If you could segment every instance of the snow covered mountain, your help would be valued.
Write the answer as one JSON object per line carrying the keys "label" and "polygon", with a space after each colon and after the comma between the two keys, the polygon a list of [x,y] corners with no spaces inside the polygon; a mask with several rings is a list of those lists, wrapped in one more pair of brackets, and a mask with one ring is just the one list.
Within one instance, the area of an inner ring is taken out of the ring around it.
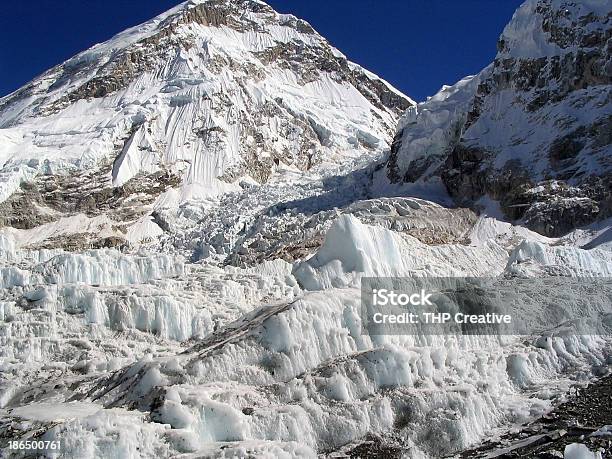
{"label": "snow covered mountain", "polygon": [[[424,458],[454,455],[498,438],[558,406],[577,384],[588,393],[588,382],[612,370],[611,297],[586,295],[612,276],[612,232],[605,208],[609,183],[609,72],[610,8],[598,1],[527,0],[504,31],[497,60],[477,76],[464,78],[418,106],[379,78],[347,60],[302,20],[277,13],[259,0],[200,0],[187,2],[78,55],[0,101],[0,441],[1,457],[32,458],[33,450],[19,449],[19,441],[59,442],[59,449],[45,448],[47,456],[65,458],[396,457]],[[517,315],[532,327],[529,335],[400,334],[376,335],[363,331],[362,278],[387,276],[412,278],[488,277],[499,283],[524,280],[525,291],[502,290],[501,300],[529,299]],[[599,407],[598,425],[577,426],[579,436],[555,431],[556,439],[583,438],[568,451],[604,444],[612,415]],[[577,278],[588,278],[580,302],[567,295],[549,309],[537,307],[547,281],[563,285]],[[488,458],[542,444],[550,435],[522,436],[516,445],[501,444]],[[502,220],[501,210],[512,213],[515,224]],[[506,174],[512,165],[529,176]],[[552,458],[564,452],[550,447]]]}
{"label": "snow covered mountain", "polygon": [[[264,183],[285,172],[309,171],[366,155],[375,155],[388,147],[399,115],[413,102],[382,80],[348,60],[305,22],[290,15],[278,14],[264,3],[254,0],[209,0],[187,2],[144,24],[128,30],[47,71],[21,89],[0,100],[0,200],[6,202],[2,213],[6,225],[26,229],[78,212],[94,217],[103,213],[111,219],[107,240],[97,245],[118,244],[132,224],[139,222],[155,228],[148,217],[152,210],[242,189],[239,184]],[[87,200],[68,196],[67,187],[90,188]]]}
{"label": "snow covered mountain", "polygon": [[545,235],[560,236],[577,227],[610,217],[612,213],[612,111],[612,59],[610,51],[612,25],[610,1],[529,0],[518,9],[500,37],[495,61],[478,75],[465,78],[453,86],[446,87],[425,102],[409,109],[402,120],[387,169],[388,175],[393,182],[441,180],[458,204],[484,208],[496,202],[505,216]]}

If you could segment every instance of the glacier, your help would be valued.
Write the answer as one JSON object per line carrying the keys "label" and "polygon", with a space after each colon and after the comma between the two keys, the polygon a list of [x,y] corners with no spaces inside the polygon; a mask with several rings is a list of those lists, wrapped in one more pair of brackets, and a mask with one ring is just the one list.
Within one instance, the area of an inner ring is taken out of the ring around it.
{"label": "glacier", "polygon": [[[495,61],[476,75],[465,78],[418,104],[337,51],[304,20],[276,12],[260,0],[190,0],[147,22],[127,30],[53,68],[0,101],[0,445],[2,457],[31,458],[31,451],[9,448],[11,440],[59,441],[62,449],[44,451],[45,457],[111,458],[294,457],[466,457],[471,449],[499,443],[485,458],[525,446],[503,444],[506,435],[547,416],[609,374],[612,364],[612,304],[599,298],[579,305],[573,297],[564,298],[555,311],[524,309],[520,320],[541,331],[529,335],[407,334],[370,335],[364,332],[361,291],[363,278],[482,277],[524,281],[534,289],[507,293],[508,304],[517,296],[537,298],[542,279],[610,279],[612,272],[607,176],[611,142],[605,140],[610,109],[609,53],[598,45],[610,32],[610,6],[598,1],[526,0],[502,33]],[[591,55],[592,72],[575,88],[553,72],[561,60],[579,77],[578,60]],[[568,457],[609,453],[588,449],[590,435],[552,451]],[[602,313],[594,329],[586,316],[549,329],[558,317],[577,310]],[[502,168],[525,160],[526,182],[507,181]],[[581,178],[601,173],[596,183]]]}
{"label": "glacier", "polygon": [[[3,419],[23,419],[21,428],[46,430],[41,439],[61,440],[66,451],[78,457],[127,457],[194,452],[219,456],[249,451],[263,456],[281,454],[311,457],[322,451],[346,450],[370,433],[380,435],[386,442],[402,444],[412,457],[448,454],[478,441],[487,431],[527,420],[546,412],[571,383],[609,365],[610,341],[605,336],[562,334],[552,337],[412,335],[402,336],[366,336],[361,331],[359,277],[366,275],[441,276],[508,274],[520,269],[523,275],[541,276],[542,270],[558,267],[573,275],[608,276],[612,265],[611,252],[549,245],[536,240],[525,240],[509,252],[493,239],[470,246],[451,244],[428,246],[414,237],[362,223],[351,215],[336,218],[322,247],[308,260],[292,264],[279,260],[251,268],[215,267],[189,263],[179,257],[124,255],[109,249],[80,254],[58,254],[52,257],[9,249],[3,259],[21,258],[21,275],[7,274],[9,299],[3,303],[3,376],[12,376],[2,392]],[[52,376],[67,372],[74,376],[59,381]]]}

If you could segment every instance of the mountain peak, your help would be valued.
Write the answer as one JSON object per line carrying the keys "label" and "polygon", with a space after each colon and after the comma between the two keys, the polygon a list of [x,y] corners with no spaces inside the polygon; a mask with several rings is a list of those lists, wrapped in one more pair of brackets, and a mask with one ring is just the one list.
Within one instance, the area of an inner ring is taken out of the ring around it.
{"label": "mountain peak", "polygon": [[587,49],[597,47],[599,40],[598,35],[609,33],[610,25],[610,8],[605,1],[593,0],[585,0],[578,2],[563,0],[528,0],[515,12],[512,19],[505,28],[500,37],[498,44],[499,52],[497,58],[501,59],[506,57],[523,58],[533,58],[559,55],[574,51],[578,48]]}
{"label": "mountain peak", "polygon": [[277,14],[268,4],[255,0],[206,0],[186,2],[138,26],[132,27],[54,67],[19,90],[0,100],[0,157],[0,195],[5,199],[18,191],[21,183],[38,180],[41,174],[62,174],[97,169],[104,180],[100,186],[122,187],[135,178],[168,172],[179,185],[167,191],[179,195],[178,202],[207,197],[238,189],[240,180],[264,183],[285,169],[303,174],[322,164],[338,164],[350,158],[379,155],[390,143],[398,116],[414,102],[384,81],[351,62],[305,22],[290,15]]}

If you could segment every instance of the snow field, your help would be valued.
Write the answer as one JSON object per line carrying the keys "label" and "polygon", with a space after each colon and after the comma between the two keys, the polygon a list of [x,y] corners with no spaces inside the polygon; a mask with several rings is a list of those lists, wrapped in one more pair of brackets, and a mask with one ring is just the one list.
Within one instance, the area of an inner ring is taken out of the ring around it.
{"label": "snow field", "polygon": [[[369,337],[360,333],[358,275],[381,273],[390,266],[396,266],[394,274],[419,275],[421,267],[409,264],[393,265],[394,261],[418,254],[421,261],[437,261],[445,249],[457,257],[466,255],[452,246],[409,246],[404,239],[346,216],[338,219],[330,230],[328,240],[314,258],[324,262],[311,265],[310,279],[329,279],[329,264],[336,266],[335,276],[353,280],[353,286],[342,285],[309,291],[293,302],[262,307],[233,325],[228,325],[179,354],[146,359],[119,372],[110,380],[101,379],[91,397],[106,406],[137,406],[150,413],[154,422],[172,427],[161,436],[173,450],[185,452],[208,451],[230,442],[241,447],[265,448],[272,445],[301,445],[304,451],[334,450],[363,437],[367,432],[399,437],[425,456],[453,451],[478,441],[484,433],[503,424],[522,422],[546,411],[557,395],[568,389],[569,377],[588,378],[594,368],[605,366],[611,345],[605,337],[564,334],[554,337],[467,337],[418,335]],[[560,250],[545,247],[527,252],[524,244],[508,257],[510,270],[519,255],[534,264],[549,266],[560,260],[541,257],[541,252]],[[583,273],[585,250],[568,250],[582,255],[568,259],[574,273]],[[55,439],[73,435],[72,429],[82,428],[82,419],[57,429]],[[590,274],[605,275],[601,264],[590,263]],[[469,249],[484,254],[498,250],[487,245]],[[287,275],[286,265],[268,266],[272,272]],[[100,440],[104,442],[105,431],[88,427]],[[363,262],[376,253],[377,264]],[[500,273],[507,267],[493,256],[498,262]],[[375,247],[361,241],[379,241]],[[406,247],[420,249],[414,252],[406,252]],[[477,256],[468,252],[468,260]]]}

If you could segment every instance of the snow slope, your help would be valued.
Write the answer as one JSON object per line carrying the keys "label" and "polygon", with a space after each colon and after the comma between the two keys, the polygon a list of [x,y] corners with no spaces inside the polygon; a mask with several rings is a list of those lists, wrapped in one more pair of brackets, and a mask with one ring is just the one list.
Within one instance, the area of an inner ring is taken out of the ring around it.
{"label": "snow slope", "polygon": [[108,181],[106,187],[124,188],[133,178],[162,171],[176,178],[177,202],[208,197],[239,188],[240,180],[264,183],[273,177],[277,168],[304,172],[325,164],[342,163],[346,158],[378,154],[388,146],[398,115],[413,102],[382,80],[349,61],[303,21],[289,15],[281,15],[257,0],[201,0],[184,3],[144,24],[129,29],[55,67],[12,94],[0,99],[0,200],[6,200],[25,181],[36,181],[40,174],[67,174],[99,168]]}
{"label": "snow slope", "polygon": [[[542,284],[588,278],[587,291],[612,276],[608,218],[559,235],[503,220],[507,202],[490,191],[473,197],[480,211],[449,205],[453,189],[443,172],[452,154],[472,142],[501,149],[485,161],[489,167],[506,158],[540,161],[525,145],[550,139],[605,116],[607,84],[586,84],[531,112],[523,106],[544,87],[520,89],[516,71],[506,82],[504,66],[549,65],[564,54],[572,63],[589,42],[609,32],[605,7],[596,1],[527,0],[504,31],[497,62],[416,106],[379,78],[349,62],[301,19],[277,13],[260,0],[199,0],[187,2],[78,55],[0,101],[0,446],[3,457],[28,457],[28,452],[8,449],[9,440],[61,440],[62,449],[49,457],[142,458],[379,456],[425,458],[456,454],[546,413],[574,387],[610,372],[612,341],[607,331],[612,305],[600,295],[589,301],[566,295],[552,309],[538,308]],[[503,286],[520,278],[526,290],[503,290],[502,298],[534,332],[529,335],[431,335],[422,330],[398,335],[371,335],[365,332],[360,290],[364,276],[432,277],[483,276]],[[557,181],[533,187],[530,195],[581,202],[584,186],[577,176],[571,186]],[[522,141],[506,149],[508,139],[495,130],[509,121],[531,126]],[[577,158],[608,158],[608,146],[588,137]],[[558,123],[562,113],[577,114],[567,127]],[[535,182],[547,166],[529,166]],[[402,112],[394,144],[389,143]]]}

